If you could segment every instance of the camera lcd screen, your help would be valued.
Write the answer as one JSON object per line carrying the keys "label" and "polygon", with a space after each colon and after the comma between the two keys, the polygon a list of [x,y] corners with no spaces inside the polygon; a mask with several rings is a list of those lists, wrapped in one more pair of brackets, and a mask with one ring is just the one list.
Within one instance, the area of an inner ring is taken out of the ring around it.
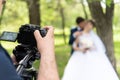
{"label": "camera lcd screen", "polygon": [[1,36],[0,39],[0,40],[7,41],[15,42],[17,38],[18,33],[14,32],[10,32],[4,31]]}

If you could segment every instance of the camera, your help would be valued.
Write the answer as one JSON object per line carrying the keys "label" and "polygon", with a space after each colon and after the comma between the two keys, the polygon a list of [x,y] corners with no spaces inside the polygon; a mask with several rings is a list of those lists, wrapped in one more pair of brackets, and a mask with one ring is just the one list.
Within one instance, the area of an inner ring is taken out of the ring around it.
{"label": "camera", "polygon": [[16,46],[14,50],[13,49],[13,53],[16,57],[17,62],[18,62],[24,58],[27,54],[27,51],[32,50],[33,51],[37,51],[36,45],[37,47],[36,41],[34,36],[34,32],[35,30],[39,30],[40,33],[42,37],[45,37],[46,33],[47,35],[47,30],[45,29],[40,29],[40,26],[32,24],[24,24],[26,25],[21,25],[20,29],[19,27],[19,32],[18,33],[14,32],[10,32],[4,31],[0,38],[0,40],[9,41],[13,42],[17,41],[20,45]]}
{"label": "camera", "polygon": [[39,30],[40,33],[43,38],[46,34],[48,32],[44,29],[39,29],[41,28],[37,25],[29,24],[25,25],[22,25],[20,29],[19,30],[19,31],[17,39],[18,43],[24,44],[27,45],[36,46],[36,41],[33,33],[35,30]]}
{"label": "camera", "polygon": [[20,29],[19,27],[19,32],[18,33],[14,32],[10,32],[4,31],[0,38],[0,40],[9,41],[15,42],[17,40],[18,43],[26,45],[36,46],[36,41],[34,36],[34,32],[35,30],[39,30],[40,33],[42,37],[46,37],[45,36],[47,32],[47,30],[45,29],[40,29],[40,26],[31,24],[24,24],[26,25],[21,25]]}
{"label": "camera", "polygon": [[23,79],[24,80],[36,80],[37,76],[37,72],[35,69],[34,70],[32,65],[35,60],[39,60],[40,59],[40,55],[37,48],[37,44],[34,36],[34,32],[35,30],[39,30],[41,36],[44,37],[46,36],[47,32],[47,30],[45,29],[40,29],[40,26],[32,24],[24,24],[26,25],[21,25],[20,29],[19,27],[19,31],[18,33],[14,32],[10,32],[4,31],[1,36],[0,39],[1,40],[14,42],[16,41],[20,44],[18,45],[17,45],[13,51],[14,56],[15,54],[16,60],[19,64],[17,65],[16,70],[19,76],[20,75]]}

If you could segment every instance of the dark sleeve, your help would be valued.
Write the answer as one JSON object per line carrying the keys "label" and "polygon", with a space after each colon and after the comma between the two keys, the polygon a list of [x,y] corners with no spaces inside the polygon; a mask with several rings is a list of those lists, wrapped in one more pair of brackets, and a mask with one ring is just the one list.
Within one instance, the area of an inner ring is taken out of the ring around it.
{"label": "dark sleeve", "polygon": [[14,65],[12,64],[10,58],[9,58],[7,53],[6,52],[1,46],[0,44],[0,80],[23,80],[20,78],[21,77],[17,75]]}
{"label": "dark sleeve", "polygon": [[75,29],[71,29],[70,34],[69,41],[69,45],[72,45],[75,39],[73,36],[74,30]]}

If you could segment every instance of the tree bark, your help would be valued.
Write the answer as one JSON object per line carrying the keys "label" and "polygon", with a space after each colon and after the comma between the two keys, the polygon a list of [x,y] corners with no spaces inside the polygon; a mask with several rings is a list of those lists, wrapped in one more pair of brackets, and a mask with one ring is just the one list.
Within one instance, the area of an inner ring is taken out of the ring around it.
{"label": "tree bark", "polygon": [[40,7],[39,0],[26,0],[28,8],[29,16],[29,20],[30,24],[33,24],[40,25],[41,22],[40,17]]}
{"label": "tree bark", "polygon": [[65,28],[65,19],[64,12],[64,8],[60,8],[61,21],[62,23],[63,35],[64,42],[66,45],[66,41]]}
{"label": "tree bark", "polygon": [[3,16],[6,6],[6,4],[4,4],[2,8],[0,19],[0,26],[2,21]]}
{"label": "tree bark", "polygon": [[66,40],[65,29],[65,21],[64,8],[62,7],[61,0],[57,0],[57,7],[59,11],[61,18],[61,23],[63,31],[63,35],[62,33],[64,41],[65,45],[66,44]]}
{"label": "tree bark", "polygon": [[89,0],[88,1],[88,3],[91,14],[93,18],[96,22],[96,27],[98,35],[99,35],[103,42],[106,48],[107,52],[106,52],[108,57],[109,57],[110,60],[115,69],[116,69],[116,62],[114,54],[114,50],[113,37],[113,28],[112,30],[113,23],[114,9],[114,5],[113,0],[110,5],[111,6],[107,6],[106,4],[106,12],[104,13],[102,9],[102,7],[99,0],[97,1],[89,2]]}
{"label": "tree bark", "polygon": [[84,16],[85,14],[85,19],[88,19],[87,11],[86,10],[85,5],[83,0],[81,0],[81,4],[83,8]]}

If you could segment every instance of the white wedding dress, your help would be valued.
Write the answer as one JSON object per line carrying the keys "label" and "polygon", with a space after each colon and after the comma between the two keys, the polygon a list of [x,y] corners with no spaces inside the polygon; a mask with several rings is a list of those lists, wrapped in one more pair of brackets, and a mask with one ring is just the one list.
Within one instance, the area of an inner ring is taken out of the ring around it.
{"label": "white wedding dress", "polygon": [[80,47],[85,47],[85,46],[90,48],[90,47],[92,48],[85,53],[78,51],[74,51],[73,54],[70,59],[65,69],[64,74],[62,80],[119,80],[118,76],[117,75],[110,62],[105,53],[105,49],[104,46],[99,38],[95,33],[91,31],[89,35],[87,34],[82,34],[79,38],[79,43]]}

